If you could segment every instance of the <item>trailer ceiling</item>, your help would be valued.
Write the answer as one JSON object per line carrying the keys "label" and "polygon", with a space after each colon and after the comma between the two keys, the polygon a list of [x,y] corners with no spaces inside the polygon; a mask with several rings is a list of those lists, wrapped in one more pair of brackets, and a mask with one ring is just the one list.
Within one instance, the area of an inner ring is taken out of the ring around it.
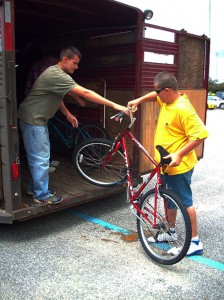
{"label": "trailer ceiling", "polygon": [[37,0],[14,0],[15,4],[15,18],[16,38],[19,39],[32,41],[45,39],[49,37],[60,35],[65,35],[74,32],[74,33],[78,32],[89,36],[97,34],[108,34],[136,28],[139,13],[143,13],[139,9],[111,0]]}

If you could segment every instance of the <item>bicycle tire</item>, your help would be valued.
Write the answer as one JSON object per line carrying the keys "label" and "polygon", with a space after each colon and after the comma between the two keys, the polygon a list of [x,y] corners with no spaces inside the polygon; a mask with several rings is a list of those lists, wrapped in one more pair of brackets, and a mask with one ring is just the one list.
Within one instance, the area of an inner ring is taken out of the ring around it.
{"label": "bicycle tire", "polygon": [[77,132],[75,136],[73,145],[76,146],[81,143],[87,140],[95,138],[105,139],[109,139],[109,137],[107,131],[102,127],[98,125],[94,124],[88,124],[80,127],[79,131]]}
{"label": "bicycle tire", "polygon": [[97,186],[106,187],[110,187],[115,186],[125,181],[126,183],[126,172],[125,159],[123,153],[119,150],[116,152],[108,163],[108,164],[101,168],[100,167],[106,154],[107,155],[113,144],[113,142],[108,140],[102,139],[92,139],[78,145],[76,149],[74,150],[72,160],[75,167],[79,174],[86,180],[92,184]]}
{"label": "bicycle tire", "polygon": [[[191,240],[191,222],[186,208],[178,197],[170,190],[164,188],[160,188],[160,197],[157,197],[156,225],[149,223],[138,211],[137,216],[137,230],[140,241],[145,251],[149,256],[153,260],[160,264],[167,265],[171,265],[180,261],[186,254],[189,248]],[[155,203],[154,205],[155,197],[155,191],[153,188],[143,196],[139,204],[139,208],[145,213],[150,221],[154,221]],[[158,241],[157,236],[159,234],[170,234],[169,228],[174,226],[174,224],[169,224],[166,214],[167,213],[167,202],[169,207],[176,207],[168,211],[176,214],[175,229],[176,234],[175,241]],[[152,242],[153,239],[156,242]]]}

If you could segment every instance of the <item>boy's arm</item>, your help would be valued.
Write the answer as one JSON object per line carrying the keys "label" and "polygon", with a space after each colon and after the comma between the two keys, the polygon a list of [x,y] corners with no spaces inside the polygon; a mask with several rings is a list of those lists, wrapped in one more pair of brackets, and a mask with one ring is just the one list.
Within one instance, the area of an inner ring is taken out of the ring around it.
{"label": "boy's arm", "polygon": [[201,144],[205,139],[205,138],[203,139],[193,140],[189,140],[189,141],[184,147],[177,151],[164,157],[164,159],[169,158],[171,158],[172,161],[171,162],[169,165],[169,167],[175,167],[179,166],[184,156],[193,150]]}
{"label": "boy's arm", "polygon": [[132,110],[136,110],[135,109],[139,104],[147,102],[156,102],[157,100],[157,94],[154,90],[153,92],[151,92],[134,100],[130,101],[129,101],[127,106],[132,108]]}

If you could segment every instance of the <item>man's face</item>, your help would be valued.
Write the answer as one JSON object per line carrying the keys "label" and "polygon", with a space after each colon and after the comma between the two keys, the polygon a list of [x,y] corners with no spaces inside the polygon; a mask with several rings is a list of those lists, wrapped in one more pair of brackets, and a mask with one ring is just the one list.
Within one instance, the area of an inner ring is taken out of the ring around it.
{"label": "man's face", "polygon": [[74,57],[70,59],[66,57],[63,57],[63,68],[64,72],[68,73],[69,74],[73,74],[76,69],[78,69],[79,61],[80,63],[80,59],[76,54]]}

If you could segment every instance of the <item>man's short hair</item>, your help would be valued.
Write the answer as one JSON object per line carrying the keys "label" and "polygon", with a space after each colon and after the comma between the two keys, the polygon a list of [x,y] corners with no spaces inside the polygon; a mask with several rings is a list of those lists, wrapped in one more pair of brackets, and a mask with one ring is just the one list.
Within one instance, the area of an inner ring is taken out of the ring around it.
{"label": "man's short hair", "polygon": [[67,57],[68,59],[72,59],[76,54],[81,60],[81,54],[79,50],[73,46],[66,46],[68,47],[64,47],[61,52],[60,54],[59,61],[62,61],[63,57]]}
{"label": "man's short hair", "polygon": [[166,71],[164,71],[155,76],[154,80],[154,84],[156,84],[158,89],[167,88],[171,88],[175,91],[179,90],[178,89],[178,83],[176,78],[173,74]]}

